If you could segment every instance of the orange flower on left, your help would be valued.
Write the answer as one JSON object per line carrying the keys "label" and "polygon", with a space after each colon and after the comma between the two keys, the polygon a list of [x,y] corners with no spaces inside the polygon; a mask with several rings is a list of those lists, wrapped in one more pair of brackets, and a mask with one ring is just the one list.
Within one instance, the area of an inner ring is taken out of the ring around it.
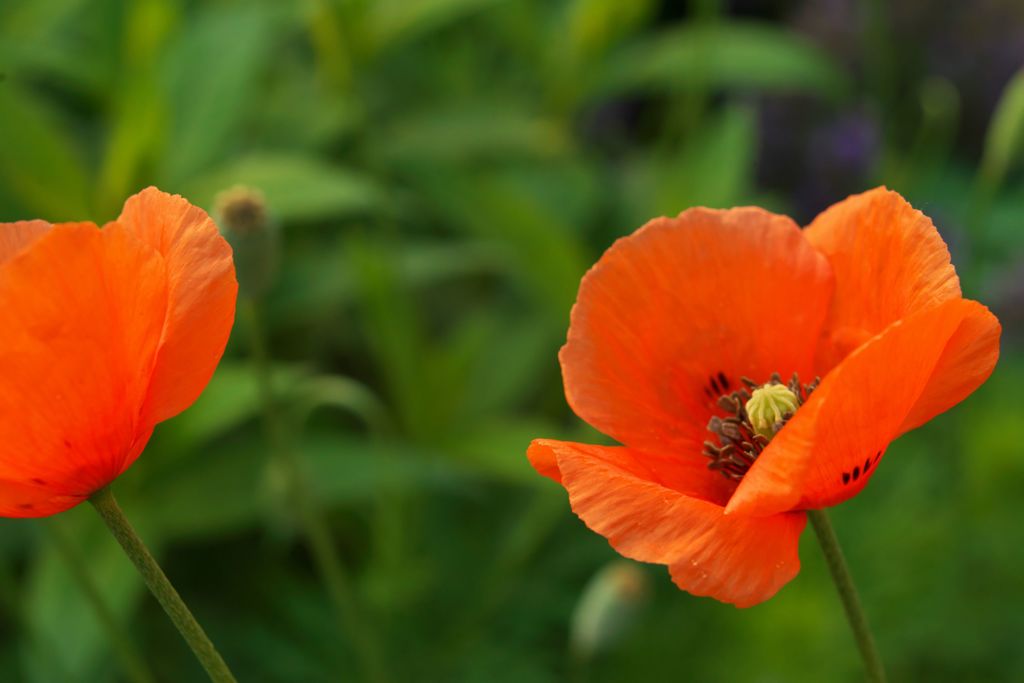
{"label": "orange flower on left", "polygon": [[207,214],[180,197],[149,188],[128,199],[119,218],[101,229],[93,223],[50,224],[41,220],[0,224],[0,517],[43,517],[78,505],[122,474],[142,452],[156,424],[178,414],[194,402],[210,379],[224,351],[234,319],[237,285],[231,249]]}

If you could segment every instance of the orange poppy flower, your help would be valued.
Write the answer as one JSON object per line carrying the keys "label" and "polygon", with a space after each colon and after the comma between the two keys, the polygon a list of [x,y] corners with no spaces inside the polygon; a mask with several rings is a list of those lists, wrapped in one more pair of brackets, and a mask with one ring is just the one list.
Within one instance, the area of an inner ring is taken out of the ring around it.
{"label": "orange poppy flower", "polygon": [[758,208],[690,209],[673,219],[659,218],[614,244],[583,279],[560,358],[568,403],[581,418],[623,445],[614,447],[547,440],[534,440],[527,453],[535,469],[566,487],[573,511],[621,554],[636,560],[667,565],[679,588],[744,607],[767,600],[799,572],[798,539],[806,523],[805,510],[833,506],[859,493],[878,470],[889,442],[963,400],[987,379],[997,362],[1000,324],[982,304],[964,299],[946,246],[930,221],[896,193],[881,188],[846,199],[825,211],[803,232],[791,219]]}
{"label": "orange poppy flower", "polygon": [[0,517],[37,517],[51,515],[76,505],[120,475],[141,453],[157,423],[174,416],[192,404],[208,382],[224,350],[233,321],[237,288],[231,251],[206,213],[180,198],[149,188],[128,199],[119,218],[102,229],[91,223],[48,224],[42,220],[0,224],[0,446]]}

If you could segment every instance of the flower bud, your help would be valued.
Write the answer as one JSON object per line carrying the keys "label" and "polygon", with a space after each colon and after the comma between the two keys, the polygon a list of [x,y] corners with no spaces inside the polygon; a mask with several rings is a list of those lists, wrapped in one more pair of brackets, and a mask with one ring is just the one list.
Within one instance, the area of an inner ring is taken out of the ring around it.
{"label": "flower bud", "polygon": [[276,225],[269,217],[264,196],[259,190],[239,185],[222,192],[217,196],[215,210],[221,230],[233,249],[241,296],[251,299],[257,299],[266,293],[275,280],[278,264],[279,239]]}
{"label": "flower bud", "polygon": [[570,643],[573,654],[585,660],[590,659],[595,655],[608,650],[620,641],[632,625],[649,592],[646,573],[636,563],[618,560],[606,565],[594,575],[585,588],[576,606],[571,622]]}

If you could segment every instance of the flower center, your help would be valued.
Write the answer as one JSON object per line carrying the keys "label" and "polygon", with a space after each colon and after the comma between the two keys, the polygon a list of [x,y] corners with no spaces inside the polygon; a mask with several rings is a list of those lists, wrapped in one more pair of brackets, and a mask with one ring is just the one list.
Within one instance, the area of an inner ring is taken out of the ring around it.
{"label": "flower center", "polygon": [[755,433],[771,439],[782,426],[785,420],[795,412],[799,404],[796,394],[785,385],[768,383],[753,391],[751,397],[745,404],[745,409]]}
{"label": "flower center", "polygon": [[727,479],[740,481],[773,437],[777,434],[818,385],[820,379],[816,377],[810,384],[802,384],[796,372],[785,385],[779,374],[775,372],[766,384],[761,385],[746,377],[741,378],[744,387],[730,393],[719,396],[717,406],[729,414],[724,417],[713,416],[708,423],[708,430],[717,437],[718,444],[710,440],[704,442],[704,455],[710,459],[709,469],[720,471]]}

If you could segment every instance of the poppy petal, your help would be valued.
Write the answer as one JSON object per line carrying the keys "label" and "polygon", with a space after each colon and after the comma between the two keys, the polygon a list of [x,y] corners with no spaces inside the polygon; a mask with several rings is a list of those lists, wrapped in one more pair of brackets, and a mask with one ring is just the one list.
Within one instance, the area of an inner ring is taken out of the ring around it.
{"label": "poppy petal", "polygon": [[718,396],[740,386],[741,375],[765,382],[773,372],[810,374],[817,336],[828,306],[831,276],[826,260],[805,241],[799,228],[786,217],[755,208],[716,210],[697,208],[676,217],[655,219],[633,234],[617,241],[584,277],[572,313],[568,339],[560,354],[567,400],[578,415],[600,431],[629,446],[646,451],[668,451],[703,461],[699,450]]}
{"label": "poppy petal", "polygon": [[976,303],[978,311],[965,319],[950,339],[924,391],[900,428],[900,433],[904,433],[920,426],[964,400],[987,380],[993,371],[998,360],[1001,326],[998,320],[988,309]]}
{"label": "poppy petal", "polygon": [[44,234],[51,228],[50,224],[45,221],[35,220],[31,221],[22,221],[10,223],[0,223],[0,264],[4,263]]}
{"label": "poppy petal", "polygon": [[835,279],[835,291],[818,354],[818,374],[823,375],[855,349],[894,322],[916,312],[961,295],[959,280],[951,263],[948,248],[929,218],[915,209],[897,193],[881,187],[838,202],[818,216],[805,231],[806,239],[829,259]]}
{"label": "poppy petal", "polygon": [[644,460],[623,447],[607,447],[539,439],[530,446],[531,460],[557,467],[563,485],[567,489],[573,511],[593,530],[604,536],[619,553],[634,560],[668,565],[673,579],[679,587],[695,595],[709,596],[744,608],[769,599],[799,572],[798,541],[807,519],[804,513],[786,513],[768,517],[748,518],[723,516],[723,507],[681,494],[644,478],[636,463]]}
{"label": "poppy petal", "polygon": [[[979,303],[957,298],[899,321],[855,351],[824,379],[819,387],[768,446],[744,478],[727,507],[728,514],[769,515],[792,509],[815,509],[835,505],[859,493],[874,474],[889,443],[914,422],[967,396],[969,386],[977,386],[987,377],[995,363],[995,351],[990,347],[982,359],[966,359],[967,352],[992,343],[991,330],[995,323],[991,313]],[[970,378],[947,379],[938,375],[948,371],[973,373]]]}
{"label": "poppy petal", "polygon": [[35,518],[53,515],[75,506],[87,499],[87,495],[69,495],[56,492],[49,486],[41,486],[36,484],[0,479],[0,517],[9,518]]}
{"label": "poppy petal", "polygon": [[124,229],[159,252],[166,260],[169,285],[168,312],[146,409],[148,419],[154,423],[173,417],[192,404],[206,386],[224,351],[234,319],[237,285],[230,247],[208,215],[179,196],[165,193],[151,187],[128,199],[114,229]]}
{"label": "poppy petal", "polygon": [[48,514],[72,505],[114,479],[141,451],[152,429],[140,417],[139,409],[145,399],[166,311],[166,269],[160,255],[124,233],[102,230],[91,224],[57,224],[31,246],[0,266],[0,328],[5,332],[0,351],[0,511],[26,516]]}
{"label": "poppy petal", "polygon": [[[701,499],[722,506],[726,504],[735,489],[735,483],[716,472],[710,472],[707,458],[686,458],[675,452],[664,453],[658,452],[608,448],[604,454],[608,457],[618,457],[617,465],[638,477],[685,495]],[[528,450],[527,455],[534,468],[541,474],[561,484],[561,474],[555,456],[555,451],[546,444],[559,442],[537,439]]]}

